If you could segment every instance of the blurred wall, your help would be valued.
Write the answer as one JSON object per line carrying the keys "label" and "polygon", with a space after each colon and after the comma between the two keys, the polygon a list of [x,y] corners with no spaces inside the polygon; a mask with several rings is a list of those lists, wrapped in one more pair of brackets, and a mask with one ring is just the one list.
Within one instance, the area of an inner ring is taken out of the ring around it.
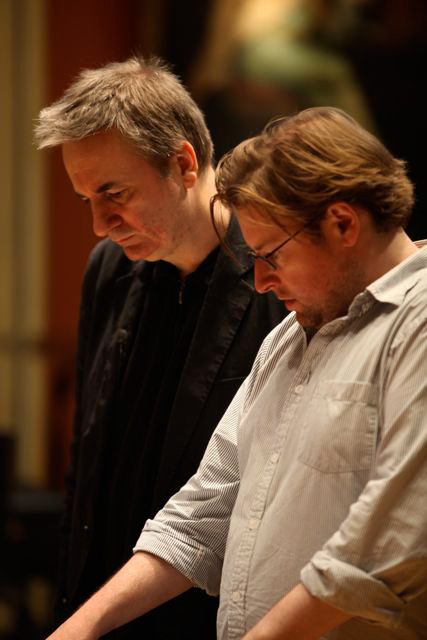
{"label": "blurred wall", "polygon": [[43,160],[32,146],[32,121],[44,99],[45,61],[45,19],[43,1],[3,0],[0,4],[0,166],[2,202],[1,207],[0,262],[0,431],[15,435],[17,440],[17,473],[22,480],[33,483],[41,482],[45,475],[47,458],[46,389],[46,361],[43,350],[47,321],[46,301],[48,264],[47,259],[47,218],[45,169]]}

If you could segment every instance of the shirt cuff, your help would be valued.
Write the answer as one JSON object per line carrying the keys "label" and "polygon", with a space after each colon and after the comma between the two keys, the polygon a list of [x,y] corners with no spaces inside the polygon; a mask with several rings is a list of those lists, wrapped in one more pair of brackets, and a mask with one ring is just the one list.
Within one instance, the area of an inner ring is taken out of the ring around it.
{"label": "shirt cuff", "polygon": [[145,551],[163,559],[179,571],[196,586],[204,590],[210,595],[215,596],[219,594],[222,566],[222,560],[214,553],[184,535],[170,529],[162,523],[154,520],[147,520],[132,552]]}
{"label": "shirt cuff", "polygon": [[347,613],[373,623],[379,623],[390,629],[398,629],[404,615],[405,602],[389,589],[385,583],[375,578],[358,567],[329,556],[325,551],[319,551],[302,570],[300,576],[303,584],[312,595]]}

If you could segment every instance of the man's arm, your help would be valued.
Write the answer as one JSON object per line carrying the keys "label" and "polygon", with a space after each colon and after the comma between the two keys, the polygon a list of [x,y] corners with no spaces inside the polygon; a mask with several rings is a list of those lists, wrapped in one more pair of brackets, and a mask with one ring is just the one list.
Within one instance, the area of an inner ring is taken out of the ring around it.
{"label": "man's arm", "polygon": [[144,552],[137,552],[111,579],[54,632],[46,640],[95,640],[110,631],[128,622],[192,587],[192,583],[173,567],[160,558]]}
{"label": "man's arm", "polygon": [[300,640],[316,640],[325,633],[351,618],[352,616],[311,595],[303,585],[299,584],[275,605],[244,637],[243,640],[292,640],[296,638]]}

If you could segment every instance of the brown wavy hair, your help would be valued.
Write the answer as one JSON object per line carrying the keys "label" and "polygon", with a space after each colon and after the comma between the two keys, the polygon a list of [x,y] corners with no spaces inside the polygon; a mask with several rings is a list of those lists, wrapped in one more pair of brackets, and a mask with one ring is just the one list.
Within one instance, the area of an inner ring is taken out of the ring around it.
{"label": "brown wavy hair", "polygon": [[231,208],[249,205],[266,215],[275,224],[282,227],[290,216],[307,226],[307,231],[317,236],[320,232],[320,221],[331,203],[341,201],[364,207],[371,213],[377,231],[387,231],[407,224],[412,210],[414,199],[413,186],[406,173],[405,162],[395,158],[377,138],[362,127],[351,117],[340,109],[329,107],[308,108],[298,114],[271,121],[259,135],[244,141],[220,160],[216,173],[217,198]]}

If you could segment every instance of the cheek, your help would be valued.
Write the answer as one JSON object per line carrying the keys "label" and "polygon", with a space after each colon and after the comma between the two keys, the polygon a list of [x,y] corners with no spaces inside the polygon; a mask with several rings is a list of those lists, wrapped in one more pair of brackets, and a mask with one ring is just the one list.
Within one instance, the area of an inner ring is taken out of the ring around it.
{"label": "cheek", "polygon": [[126,207],[122,210],[122,216],[125,222],[131,226],[141,231],[145,231],[150,229],[154,230],[156,226],[157,222],[151,210],[147,210],[142,204],[136,203],[131,203],[133,204]]}
{"label": "cheek", "polygon": [[151,231],[157,235],[167,233],[173,223],[176,214],[177,206],[165,193],[155,192],[132,202],[127,208],[127,217],[130,223],[142,230]]}
{"label": "cheek", "polygon": [[306,296],[314,300],[323,298],[334,286],[334,277],[330,270],[321,259],[303,263],[289,271],[288,276],[284,275],[283,284],[302,296]]}
{"label": "cheek", "polygon": [[[323,281],[323,272],[321,264],[316,265],[303,261],[294,262],[290,260],[284,264],[280,270],[280,279],[285,286],[286,284],[303,288]],[[275,272],[279,275],[279,271]]]}

